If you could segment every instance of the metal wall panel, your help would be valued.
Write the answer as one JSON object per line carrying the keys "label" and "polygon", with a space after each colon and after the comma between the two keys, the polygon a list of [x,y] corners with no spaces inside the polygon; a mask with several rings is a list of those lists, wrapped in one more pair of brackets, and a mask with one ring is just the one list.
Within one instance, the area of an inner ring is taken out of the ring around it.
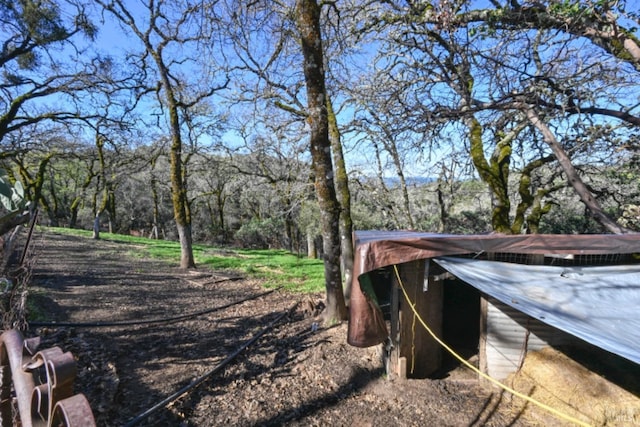
{"label": "metal wall panel", "polygon": [[[487,374],[499,380],[507,378],[509,374],[517,371],[521,363],[525,351],[537,350],[550,345],[564,345],[579,342],[578,338],[543,323],[493,298],[488,297],[486,350]],[[527,330],[531,331],[527,338]]]}

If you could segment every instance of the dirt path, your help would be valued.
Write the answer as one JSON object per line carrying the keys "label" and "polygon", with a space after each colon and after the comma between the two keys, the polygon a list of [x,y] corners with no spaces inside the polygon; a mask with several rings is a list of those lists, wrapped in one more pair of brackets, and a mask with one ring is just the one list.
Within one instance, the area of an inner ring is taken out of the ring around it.
{"label": "dirt path", "polygon": [[[279,314],[300,303],[286,318],[225,369],[173,404],[156,412],[138,425],[197,426],[239,425],[244,426],[282,425],[302,426],[408,426],[531,425],[499,398],[480,388],[473,379],[412,380],[386,379],[376,348],[360,349],[346,345],[346,325],[315,330],[319,295],[308,296],[277,291],[266,296],[187,320],[157,324],[99,327],[33,327],[30,333],[42,335],[44,347],[57,345],[78,357],[79,372],[75,390],[86,394],[100,426],[120,426],[210,370]],[[133,246],[55,234],[46,232],[35,237],[37,261],[33,276],[32,298],[44,318],[51,321],[93,323],[165,318],[209,310],[239,299],[257,295],[266,291],[256,279],[224,280],[232,276],[210,271],[184,272],[165,263],[137,257]]]}

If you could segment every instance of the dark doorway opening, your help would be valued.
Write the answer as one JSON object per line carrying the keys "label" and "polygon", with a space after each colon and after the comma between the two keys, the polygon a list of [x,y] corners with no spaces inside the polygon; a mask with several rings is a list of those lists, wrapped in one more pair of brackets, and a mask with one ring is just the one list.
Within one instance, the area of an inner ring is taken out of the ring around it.
{"label": "dark doorway opening", "polygon": [[[445,343],[451,347],[457,354],[477,367],[478,363],[478,352],[480,337],[480,292],[463,281],[456,279],[445,279],[443,286],[443,332],[442,337]],[[460,366],[461,362],[443,348],[442,365],[442,371],[445,376]]]}

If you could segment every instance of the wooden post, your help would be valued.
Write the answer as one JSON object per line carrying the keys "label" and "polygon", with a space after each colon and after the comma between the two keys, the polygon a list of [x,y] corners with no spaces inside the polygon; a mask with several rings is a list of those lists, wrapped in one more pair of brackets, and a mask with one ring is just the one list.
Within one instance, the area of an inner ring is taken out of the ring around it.
{"label": "wooden post", "polygon": [[[423,327],[411,308],[410,304],[414,304],[419,315],[429,327],[438,337],[442,336],[443,285],[441,281],[434,281],[429,277],[425,277],[425,260],[398,265],[400,279],[411,301],[407,301],[394,274],[391,301],[391,338],[393,346],[391,357],[392,370],[401,376],[405,370],[408,378],[425,378],[432,374],[441,367],[442,355],[440,346]],[[427,283],[425,292],[425,279]]]}

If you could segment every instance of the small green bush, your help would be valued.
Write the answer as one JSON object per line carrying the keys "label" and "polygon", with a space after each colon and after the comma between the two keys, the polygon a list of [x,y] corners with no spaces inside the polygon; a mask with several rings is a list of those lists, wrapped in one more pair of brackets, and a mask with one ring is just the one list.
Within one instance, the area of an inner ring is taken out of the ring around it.
{"label": "small green bush", "polygon": [[281,247],[280,239],[283,234],[284,224],[282,220],[275,218],[270,218],[263,220],[253,219],[248,223],[242,225],[236,233],[234,237],[237,245],[243,248],[262,249],[267,249],[271,247]]}

